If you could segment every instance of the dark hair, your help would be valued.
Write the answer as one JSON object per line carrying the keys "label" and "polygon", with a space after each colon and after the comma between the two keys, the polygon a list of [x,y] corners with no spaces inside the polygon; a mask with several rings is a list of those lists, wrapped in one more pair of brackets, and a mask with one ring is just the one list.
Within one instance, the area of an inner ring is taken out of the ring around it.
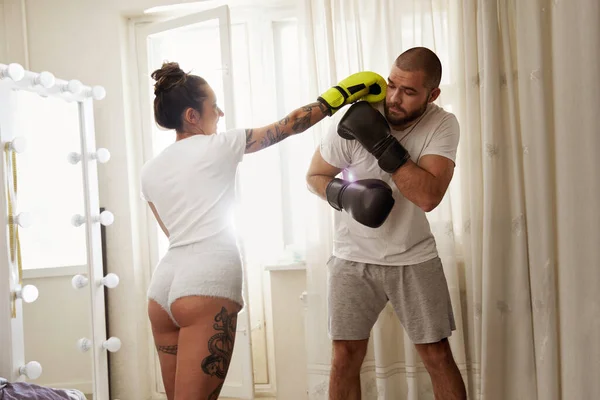
{"label": "dark hair", "polygon": [[428,48],[422,47],[414,47],[401,54],[395,61],[395,65],[402,70],[410,72],[417,71],[423,71],[426,77],[425,86],[429,89],[433,89],[438,88],[441,80],[442,72],[442,66],[440,61],[436,54]]}
{"label": "dark hair", "polygon": [[154,86],[154,115],[156,123],[165,129],[174,129],[179,132],[183,130],[183,114],[186,109],[191,108],[202,112],[202,103],[208,97],[205,89],[206,81],[201,77],[184,72],[176,62],[165,62],[160,69],[154,71],[151,76],[156,82]]}

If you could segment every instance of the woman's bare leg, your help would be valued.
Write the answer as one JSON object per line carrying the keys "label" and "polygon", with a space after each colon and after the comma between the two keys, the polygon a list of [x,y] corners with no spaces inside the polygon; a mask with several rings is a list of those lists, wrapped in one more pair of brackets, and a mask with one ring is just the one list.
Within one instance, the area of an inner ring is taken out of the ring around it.
{"label": "woman's bare leg", "polygon": [[176,300],[171,307],[171,311],[180,328],[178,345],[177,370],[175,381],[175,400],[196,400],[200,399],[217,400],[229,368],[234,346],[237,322],[237,315],[241,308],[237,303],[227,299],[198,296],[188,296]]}
{"label": "woman's bare leg", "polygon": [[155,346],[157,350],[160,363],[163,382],[168,400],[175,400],[175,382],[177,361],[177,357],[179,334],[179,329],[173,322],[166,311],[159,304],[153,300],[149,300],[148,307],[148,313],[151,323]]}

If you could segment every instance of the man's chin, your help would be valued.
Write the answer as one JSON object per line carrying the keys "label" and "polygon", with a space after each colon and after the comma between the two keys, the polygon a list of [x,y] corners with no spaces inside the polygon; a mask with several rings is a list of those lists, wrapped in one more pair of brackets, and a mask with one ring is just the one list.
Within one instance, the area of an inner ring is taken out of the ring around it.
{"label": "man's chin", "polygon": [[389,124],[392,125],[399,126],[397,125],[402,125],[405,123],[406,119],[406,118],[395,115],[388,113],[386,113],[386,118]]}

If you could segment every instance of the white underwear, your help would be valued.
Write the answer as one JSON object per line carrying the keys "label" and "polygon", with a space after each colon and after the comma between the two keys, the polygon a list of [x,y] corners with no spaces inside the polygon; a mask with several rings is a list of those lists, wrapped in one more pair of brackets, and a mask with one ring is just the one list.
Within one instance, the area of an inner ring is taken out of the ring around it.
{"label": "white underwear", "polygon": [[242,292],[243,274],[240,256],[237,246],[229,241],[211,241],[204,243],[197,243],[171,248],[161,260],[155,270],[148,291],[148,298],[154,300],[165,309],[175,324],[178,325],[171,312],[171,306],[175,300],[187,296],[203,296],[225,298],[234,301],[243,307],[244,303]]}

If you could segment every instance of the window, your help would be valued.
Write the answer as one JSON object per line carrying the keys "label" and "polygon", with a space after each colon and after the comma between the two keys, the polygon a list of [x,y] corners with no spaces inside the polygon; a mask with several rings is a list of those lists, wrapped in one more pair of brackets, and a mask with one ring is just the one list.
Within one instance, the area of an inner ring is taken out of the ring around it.
{"label": "window", "polygon": [[[302,258],[305,251],[306,220],[307,216],[305,211],[306,197],[310,195],[306,187],[305,175],[310,163],[310,155],[313,151],[313,138],[308,134],[301,134],[287,139],[279,146],[282,179],[282,207],[283,219],[282,223],[283,245],[288,257]],[[281,100],[278,104],[278,115],[282,116],[310,100],[301,98],[300,64],[297,21],[293,19],[272,22],[273,32],[275,63],[275,74],[277,85],[277,99]]]}

